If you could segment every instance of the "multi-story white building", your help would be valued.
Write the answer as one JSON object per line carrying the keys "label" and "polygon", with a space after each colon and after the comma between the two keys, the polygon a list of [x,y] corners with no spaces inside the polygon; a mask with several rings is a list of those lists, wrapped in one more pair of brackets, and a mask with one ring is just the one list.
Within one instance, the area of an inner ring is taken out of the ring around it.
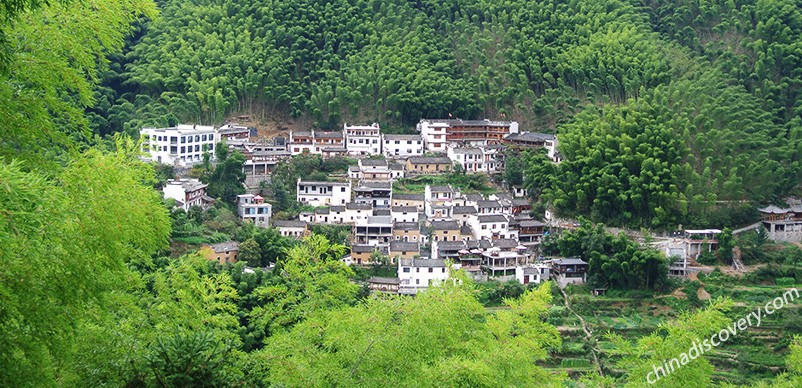
{"label": "multi-story white building", "polygon": [[412,206],[393,206],[391,209],[391,215],[394,222],[410,223],[409,222],[415,223],[419,222],[419,213],[416,207]]}
{"label": "multi-story white building", "polygon": [[509,221],[505,216],[497,214],[493,214],[491,215],[482,215],[470,216],[468,219],[468,224],[473,232],[473,238],[478,240],[481,239],[489,240],[504,239],[518,239],[517,231],[511,230],[509,227]]}
{"label": "multi-story white building", "polygon": [[411,156],[422,156],[424,152],[423,140],[421,135],[393,134],[384,134],[382,137],[382,147],[384,155],[388,157],[404,158]]}
{"label": "multi-story white building", "polygon": [[350,126],[345,123],[344,130],[346,142],[346,149],[349,155],[357,156],[380,155],[382,152],[382,141],[379,124],[375,123],[369,126]]}
{"label": "multi-story white building", "polygon": [[299,177],[297,184],[297,201],[306,204],[313,206],[321,206],[344,205],[351,201],[351,181],[344,182],[302,181]]}
{"label": "multi-story white building", "polygon": [[518,123],[513,121],[467,120],[458,119],[438,120],[421,119],[416,128],[421,134],[427,151],[445,152],[447,143],[455,143],[478,146],[492,144],[500,144],[504,137],[512,133],[518,133]]}
{"label": "multi-story white building", "polygon": [[424,145],[426,151],[439,152],[445,152],[447,143],[446,136],[446,132],[449,125],[445,122],[435,122],[426,120],[422,120],[417,124],[416,128],[421,134]]}
{"label": "multi-story white building", "polygon": [[169,180],[163,188],[164,198],[171,198],[177,201],[176,207],[179,207],[186,211],[193,206],[204,207],[207,185],[195,179],[178,179],[176,180]]}
{"label": "multi-story white building", "polygon": [[445,260],[429,259],[400,259],[398,262],[398,277],[400,281],[399,289],[399,293],[404,294],[416,294],[425,290],[430,286],[440,282],[446,281],[450,276],[450,272]]}
{"label": "multi-story white building", "polygon": [[447,156],[455,163],[461,166],[465,172],[474,173],[495,173],[501,170],[503,165],[499,157],[501,152],[499,148],[491,147],[448,147],[447,152]]}
{"label": "multi-story white building", "polygon": [[212,155],[214,155],[214,148],[218,139],[214,127],[197,125],[179,125],[171,128],[141,128],[140,133],[143,138],[143,151],[149,153],[152,160],[159,163],[182,166],[188,166],[202,161],[204,152],[208,151]]}
{"label": "multi-story white building", "polygon": [[391,216],[368,216],[366,220],[355,221],[354,228],[354,245],[363,245],[389,247],[389,243],[393,240],[393,222]]}
{"label": "multi-story white building", "polygon": [[392,188],[392,184],[389,180],[371,181],[366,180],[361,182],[354,190],[355,197],[353,202],[360,203],[366,203],[371,204],[373,208],[388,208],[391,206]]}
{"label": "multi-story white building", "polygon": [[270,220],[272,213],[272,207],[269,203],[265,203],[262,196],[250,194],[237,195],[237,211],[240,218],[244,221],[249,221],[260,227],[265,228],[270,227]]}

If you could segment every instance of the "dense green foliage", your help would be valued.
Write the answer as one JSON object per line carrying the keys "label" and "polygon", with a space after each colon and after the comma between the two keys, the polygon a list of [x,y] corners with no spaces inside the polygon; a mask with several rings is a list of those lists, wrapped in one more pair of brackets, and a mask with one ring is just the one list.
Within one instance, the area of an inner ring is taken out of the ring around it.
{"label": "dense green foliage", "polygon": [[557,241],[557,246],[561,255],[569,257],[573,256],[582,258],[589,263],[589,276],[588,281],[592,286],[616,289],[658,289],[666,285],[668,266],[667,260],[661,252],[650,248],[644,247],[622,234],[615,236],[606,232],[601,224],[595,225],[583,219],[582,225],[575,230],[563,232]]}

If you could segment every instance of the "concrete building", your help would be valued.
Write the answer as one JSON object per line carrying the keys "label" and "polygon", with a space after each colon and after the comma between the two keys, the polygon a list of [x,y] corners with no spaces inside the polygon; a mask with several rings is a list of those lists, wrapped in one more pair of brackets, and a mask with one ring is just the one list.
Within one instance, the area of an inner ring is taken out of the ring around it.
{"label": "concrete building", "polygon": [[408,175],[421,175],[440,174],[448,172],[452,170],[452,161],[447,157],[411,157],[407,159],[405,167]]}
{"label": "concrete building", "polygon": [[513,121],[469,120],[456,119],[442,120],[421,119],[416,128],[421,133],[427,151],[444,152],[448,143],[457,143],[465,145],[477,145],[500,144],[506,135],[518,132],[518,123]]}
{"label": "concrete building", "polygon": [[379,181],[371,181],[363,180],[354,190],[354,202],[359,203],[368,203],[374,208],[390,208],[391,204],[392,190],[392,184],[389,180]]}
{"label": "concrete building", "polygon": [[388,157],[400,158],[404,158],[412,156],[422,156],[424,152],[423,140],[421,135],[385,134],[382,137],[382,147],[384,155]]}
{"label": "concrete building", "polygon": [[184,211],[188,211],[192,206],[197,206],[202,208],[206,208],[206,203],[214,201],[206,196],[206,189],[208,185],[202,183],[196,179],[173,179],[168,181],[163,188],[164,198],[171,198],[177,201],[176,207],[182,208]]}
{"label": "concrete building", "polygon": [[199,253],[208,260],[216,261],[221,264],[232,263],[236,263],[238,255],[238,243],[234,241],[228,241],[223,243],[209,245],[205,244],[199,249]]}
{"label": "concrete building", "polygon": [[516,267],[516,280],[524,285],[531,283],[539,284],[549,280],[551,275],[551,267],[544,263],[532,264],[534,265]]}
{"label": "concrete building", "polygon": [[354,244],[359,245],[381,246],[388,247],[390,242],[393,241],[393,224],[391,216],[368,216],[366,220],[361,220],[354,223]]}
{"label": "concrete building", "polygon": [[447,157],[455,164],[461,166],[464,171],[470,173],[497,173],[503,169],[503,163],[499,155],[503,153],[498,148],[480,147],[466,147],[458,146],[454,147],[450,146],[447,149]]}
{"label": "concrete building", "polygon": [[399,259],[412,259],[420,255],[420,246],[418,242],[392,241],[389,246],[389,256],[393,264]]}
{"label": "concrete building", "polygon": [[143,151],[150,154],[150,159],[159,163],[180,166],[189,166],[201,162],[203,158],[203,153],[208,151],[213,157],[215,144],[218,140],[215,129],[211,126],[191,125],[179,125],[175,127],[163,128],[141,128],[140,133],[143,139],[142,145]]}
{"label": "concrete building", "polygon": [[301,203],[316,206],[346,205],[351,199],[351,181],[344,182],[302,181],[299,177],[297,184],[297,201]]}
{"label": "concrete building", "polygon": [[273,220],[272,224],[279,232],[282,236],[295,238],[300,239],[307,236],[309,233],[307,223],[302,221],[284,220]]}
{"label": "concrete building", "polygon": [[391,215],[394,222],[418,223],[419,219],[419,213],[416,207],[412,206],[393,206],[391,209]]}
{"label": "concrete building", "polygon": [[416,294],[425,291],[428,287],[447,280],[451,274],[446,264],[445,260],[427,259],[400,259],[398,262],[398,277],[400,280],[399,293],[404,294]]}
{"label": "concrete building", "polygon": [[788,242],[802,242],[802,205],[781,208],[772,205],[764,208],[759,209],[762,219],[761,223],[768,233],[770,239],[775,241]]}
{"label": "concrete building", "polygon": [[243,221],[252,222],[257,226],[264,228],[270,227],[270,220],[272,213],[272,207],[269,203],[265,203],[262,196],[250,194],[237,195],[237,212],[239,216]]}
{"label": "concrete building", "polygon": [[394,193],[393,192],[392,201],[392,206],[412,206],[416,207],[419,212],[425,211],[425,206],[426,202],[425,198],[425,194]]}
{"label": "concrete building", "polygon": [[382,152],[382,141],[379,124],[375,123],[369,126],[362,126],[356,125],[350,126],[345,123],[343,132],[345,133],[346,147],[348,154],[354,156],[361,156],[380,155]]}
{"label": "concrete building", "polygon": [[421,242],[420,236],[421,238],[420,226],[418,222],[395,222],[393,225],[393,241],[414,242]]}
{"label": "concrete building", "polygon": [[582,284],[587,281],[588,263],[578,258],[562,258],[551,260],[552,272],[553,276],[557,282],[558,286],[563,288],[570,284]]}

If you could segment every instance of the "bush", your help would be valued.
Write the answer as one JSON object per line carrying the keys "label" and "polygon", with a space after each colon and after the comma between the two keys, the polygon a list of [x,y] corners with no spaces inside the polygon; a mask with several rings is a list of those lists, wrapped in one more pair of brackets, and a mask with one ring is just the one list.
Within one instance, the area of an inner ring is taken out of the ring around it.
{"label": "bush", "polygon": [[777,286],[790,287],[794,286],[796,284],[796,280],[792,277],[780,277],[775,280]]}

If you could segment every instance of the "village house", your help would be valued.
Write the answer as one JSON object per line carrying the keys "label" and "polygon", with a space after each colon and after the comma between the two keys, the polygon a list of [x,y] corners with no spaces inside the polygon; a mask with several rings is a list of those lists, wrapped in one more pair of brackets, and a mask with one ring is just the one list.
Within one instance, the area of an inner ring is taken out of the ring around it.
{"label": "village house", "polygon": [[587,275],[589,266],[587,262],[577,258],[551,259],[552,273],[559,287],[563,288],[570,284],[584,284],[587,280]]}
{"label": "village house", "polygon": [[511,213],[515,215],[523,213],[527,213],[532,210],[532,206],[528,199],[516,198],[511,201],[512,208],[511,209]]}
{"label": "village house", "polygon": [[300,239],[308,235],[309,233],[307,223],[303,221],[283,220],[273,220],[272,225],[279,231],[280,235],[286,237],[290,237]]}
{"label": "village house", "polygon": [[420,246],[418,242],[391,241],[389,248],[389,256],[391,259],[391,263],[395,264],[397,259],[411,259],[420,256]]}
{"label": "village house", "polygon": [[518,123],[513,121],[467,120],[458,119],[436,120],[422,119],[417,125],[417,129],[421,134],[427,150],[444,152],[446,143],[457,143],[476,146],[501,143],[505,136],[512,133],[518,133]]}
{"label": "village house", "polygon": [[453,189],[450,185],[442,186],[433,185],[435,186],[426,185],[425,189],[426,209],[425,214],[432,219],[441,219],[450,218],[455,199],[459,193]]}
{"label": "village house", "polygon": [[354,263],[358,265],[367,265],[373,263],[372,259],[374,254],[389,255],[389,244],[380,246],[364,244],[353,244],[351,247],[351,258]]}
{"label": "village house", "polygon": [[236,123],[228,123],[217,129],[217,137],[218,141],[224,141],[228,142],[240,140],[249,140],[251,136],[251,129],[245,126],[242,126]]}
{"label": "village house", "polygon": [[468,224],[474,233],[473,238],[477,240],[485,239],[488,240],[493,240],[507,238],[518,239],[517,232],[509,229],[508,227],[509,221],[506,216],[498,214],[492,214],[488,215],[472,215],[469,217]]}
{"label": "village house", "polygon": [[412,206],[393,206],[391,209],[391,215],[394,222],[411,222],[418,223],[419,219],[419,214],[417,208]]}
{"label": "village house", "polygon": [[373,209],[371,204],[367,203],[360,203],[350,202],[345,205],[345,214],[344,223],[354,223],[359,222],[366,221],[368,216],[371,216]]}
{"label": "village house", "polygon": [[356,221],[354,225],[354,244],[360,245],[383,246],[387,247],[393,239],[393,224],[391,216],[368,216],[366,220]]}
{"label": "village house", "polygon": [[214,127],[197,125],[177,125],[176,127],[162,128],[141,128],[140,133],[143,139],[142,144],[142,151],[148,153],[153,161],[164,164],[182,166],[189,166],[201,162],[203,158],[203,153],[208,151],[213,158],[215,146],[218,140]]}
{"label": "village house", "polygon": [[354,190],[355,197],[354,202],[359,203],[366,203],[370,204],[375,208],[388,208],[391,206],[392,184],[389,180],[379,181],[368,181],[366,180],[361,182]]}
{"label": "village house", "polygon": [[272,212],[272,208],[269,203],[265,203],[262,196],[251,194],[237,195],[237,213],[242,220],[246,222],[253,222],[256,226],[264,228],[269,227]]}
{"label": "village house", "polygon": [[510,134],[504,138],[503,143],[513,147],[530,149],[543,148],[547,149],[547,156],[553,161],[558,163],[562,160],[557,148],[557,139],[555,135],[551,134],[526,132],[515,134]]}
{"label": "village house", "polygon": [[423,212],[425,209],[425,195],[423,194],[397,193],[393,193],[392,200],[392,206],[412,206],[416,207],[419,212]]}
{"label": "village house", "polygon": [[420,226],[418,222],[395,222],[393,225],[393,241],[414,242],[421,242],[420,238],[421,234],[420,230]]}
{"label": "village house", "polygon": [[206,189],[208,185],[202,183],[196,179],[172,179],[167,181],[163,188],[164,198],[171,198],[177,200],[176,207],[188,211],[191,207],[196,206],[202,208],[206,208],[215,201],[206,195]]}
{"label": "village house", "polygon": [[357,126],[359,125],[350,126],[345,123],[343,132],[345,133],[346,147],[348,154],[354,156],[361,156],[380,155],[382,152],[382,142],[379,124],[375,123],[369,126]]}
{"label": "village house", "polygon": [[313,154],[315,149],[313,139],[314,141],[314,135],[313,131],[290,131],[288,144],[287,147],[292,156],[304,154]]}
{"label": "village house", "polygon": [[344,205],[350,201],[351,197],[351,185],[350,181],[346,182],[332,182],[310,181],[303,181],[298,177],[297,186],[297,202],[314,206]]}
{"label": "village house", "polygon": [[538,284],[548,281],[551,275],[551,267],[544,263],[532,264],[534,265],[516,267],[516,274],[515,276],[517,281],[524,285],[531,283]]}
{"label": "village house", "polygon": [[770,239],[775,241],[788,242],[802,242],[802,206],[795,206],[782,208],[771,205],[760,210],[762,221],[762,225],[768,233]]}
{"label": "village house", "polygon": [[525,220],[519,221],[518,228],[518,239],[521,244],[530,247],[541,244],[545,231],[545,223],[532,219]]}
{"label": "village house", "polygon": [[406,162],[406,170],[408,175],[427,175],[444,173],[452,170],[452,161],[447,157],[409,157]]}
{"label": "village house", "polygon": [[400,280],[399,293],[404,294],[416,294],[426,290],[430,286],[440,282],[446,281],[450,275],[450,271],[446,264],[445,260],[429,259],[400,259],[398,262],[398,276]]}
{"label": "village house", "polygon": [[387,159],[361,159],[358,161],[358,165],[361,175],[360,173],[359,179],[375,180],[382,180],[386,181],[392,179],[392,174]]}
{"label": "village house", "polygon": [[372,277],[368,279],[368,289],[372,292],[394,294],[398,294],[399,290],[399,285],[401,280],[397,278],[381,277]]}
{"label": "village house", "polygon": [[400,158],[404,158],[412,156],[423,156],[424,150],[423,141],[421,135],[388,134],[384,134],[382,137],[382,146],[384,155],[388,157]]}
{"label": "village house", "polygon": [[518,245],[517,240],[507,239],[493,241],[493,246],[482,253],[483,260],[482,265],[483,269],[490,278],[502,281],[514,280],[516,273],[516,267],[528,265],[531,258],[531,255],[525,246]]}
{"label": "village house", "polygon": [[206,258],[208,260],[216,261],[221,264],[232,263],[236,263],[237,261],[238,251],[239,247],[237,242],[233,241],[228,241],[222,243],[207,245],[209,244],[204,244],[199,250],[199,254]]}
{"label": "village house", "polygon": [[[243,165],[243,172],[245,175],[245,185],[252,187],[258,186],[260,182],[267,180],[275,169],[278,163],[291,157],[291,155],[286,149],[286,145],[277,145],[265,142],[257,143],[246,142],[242,143],[240,147],[236,148],[242,152],[246,159]],[[229,144],[230,149],[232,144]]]}
{"label": "village house", "polygon": [[461,225],[466,225],[471,215],[477,215],[477,208],[474,206],[453,206],[451,210],[451,217]]}
{"label": "village house", "polygon": [[460,225],[455,221],[451,220],[445,221],[431,221],[431,228],[432,231],[431,236],[432,241],[454,241],[461,240],[460,231]]}
{"label": "village house", "polygon": [[513,186],[512,188],[513,196],[516,198],[526,198],[528,197],[528,193],[526,189],[521,186]]}
{"label": "village house", "polygon": [[454,163],[462,167],[463,171],[470,173],[495,173],[500,171],[504,167],[498,157],[502,150],[496,148],[474,147],[448,147],[447,154],[448,158]]}
{"label": "village house", "polygon": [[482,215],[500,214],[504,214],[504,207],[500,201],[494,200],[482,200],[476,202],[477,210],[477,214]]}

